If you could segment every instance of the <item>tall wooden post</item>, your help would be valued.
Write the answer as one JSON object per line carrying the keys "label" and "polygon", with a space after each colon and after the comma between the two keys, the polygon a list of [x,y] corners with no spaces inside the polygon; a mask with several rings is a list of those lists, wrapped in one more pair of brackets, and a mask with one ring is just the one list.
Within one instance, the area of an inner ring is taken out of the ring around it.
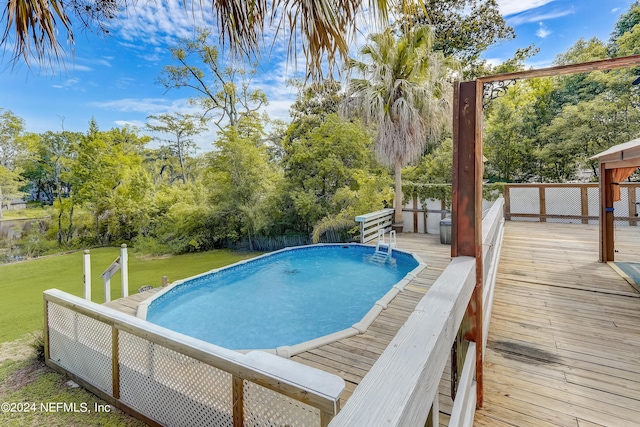
{"label": "tall wooden post", "polygon": [[613,178],[613,169],[607,169],[605,163],[600,162],[600,191],[601,195],[600,214],[599,229],[600,239],[599,258],[600,262],[614,261],[614,238],[613,231],[614,219],[613,196],[612,186]]}
{"label": "tall wooden post", "polygon": [[[482,83],[477,81],[456,82],[454,89],[454,130],[452,200],[452,257],[465,256],[476,257],[476,285],[463,322],[462,338],[476,343],[477,408],[482,407],[483,401],[483,333],[482,329],[483,321],[482,304],[483,274],[482,251],[482,181],[483,173],[482,150]],[[459,363],[460,369],[464,363]]]}

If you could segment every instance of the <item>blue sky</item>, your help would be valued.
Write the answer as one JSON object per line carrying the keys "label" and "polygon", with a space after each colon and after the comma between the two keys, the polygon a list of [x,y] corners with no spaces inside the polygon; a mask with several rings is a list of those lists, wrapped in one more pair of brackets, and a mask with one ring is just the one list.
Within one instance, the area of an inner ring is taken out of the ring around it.
{"label": "blue sky", "polygon": [[[90,118],[94,116],[102,130],[131,123],[142,128],[148,115],[175,112],[188,112],[192,109],[185,100],[192,94],[183,89],[166,92],[156,81],[163,65],[172,64],[169,47],[174,45],[179,37],[192,37],[194,25],[214,27],[215,23],[208,14],[185,15],[177,0],[165,0],[162,7],[151,2],[132,11],[111,30],[111,37],[98,36],[86,31],[76,30],[75,55],[66,61],[66,67],[52,71],[33,65],[29,68],[20,63],[12,69],[7,53],[0,61],[0,108],[9,109],[25,120],[28,132],[60,131],[63,118],[65,130],[86,132]],[[596,37],[607,40],[620,14],[627,11],[633,0],[497,0],[508,23],[516,29],[517,39],[493,47],[483,55],[493,63],[498,63],[512,56],[517,48],[535,44],[541,52],[528,64],[535,68],[549,66],[557,54],[564,52],[580,38]],[[286,63],[284,43],[276,43],[272,53],[263,57],[253,84],[267,93],[270,103],[266,110],[271,117],[288,120],[288,107],[295,98],[295,91],[285,85],[285,81],[296,76],[296,68]],[[199,137],[197,142],[202,150],[209,150],[216,133],[213,129]]]}

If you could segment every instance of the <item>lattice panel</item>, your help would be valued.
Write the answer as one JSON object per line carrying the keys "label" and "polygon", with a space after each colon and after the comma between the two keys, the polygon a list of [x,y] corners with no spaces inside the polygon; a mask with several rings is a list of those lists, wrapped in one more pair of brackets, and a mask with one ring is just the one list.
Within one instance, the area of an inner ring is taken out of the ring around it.
{"label": "lattice panel", "polygon": [[243,391],[244,393],[244,423],[246,426],[263,427],[270,427],[274,426],[283,427],[312,426],[318,426],[320,422],[320,410],[251,382],[244,381]]}
{"label": "lattice panel", "polygon": [[232,375],[200,362],[190,357],[149,342],[132,334],[120,331],[119,336],[120,382],[120,397],[121,401],[161,423],[170,426],[233,426],[232,411]]}
{"label": "lattice panel", "polygon": [[48,301],[48,320],[50,359],[65,369],[75,374],[100,389],[110,394],[112,393],[112,349],[111,345],[112,331],[111,326]]}
{"label": "lattice panel", "polygon": [[[546,209],[546,213],[550,215],[569,215],[578,216],[582,215],[581,196],[581,192],[580,188],[563,188],[549,187],[545,189]],[[546,221],[550,223],[566,223],[581,224],[583,219],[553,218],[547,218]]]}
{"label": "lattice panel", "polygon": [[[540,201],[538,188],[512,188],[510,190],[510,213],[513,214],[519,213],[530,214],[540,214],[539,206]],[[539,218],[530,218],[514,216],[510,218],[513,221],[533,221],[538,222]]]}

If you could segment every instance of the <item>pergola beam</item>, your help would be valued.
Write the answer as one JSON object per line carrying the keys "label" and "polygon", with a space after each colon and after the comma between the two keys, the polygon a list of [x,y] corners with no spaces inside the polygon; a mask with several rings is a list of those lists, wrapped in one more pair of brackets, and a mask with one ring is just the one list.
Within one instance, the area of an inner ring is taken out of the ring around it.
{"label": "pergola beam", "polygon": [[601,71],[627,67],[636,65],[640,65],[640,55],[633,55],[624,57],[600,60],[576,64],[564,65],[538,69],[499,74],[477,78],[480,83],[489,83],[498,81],[544,77],[548,77],[594,71]]}

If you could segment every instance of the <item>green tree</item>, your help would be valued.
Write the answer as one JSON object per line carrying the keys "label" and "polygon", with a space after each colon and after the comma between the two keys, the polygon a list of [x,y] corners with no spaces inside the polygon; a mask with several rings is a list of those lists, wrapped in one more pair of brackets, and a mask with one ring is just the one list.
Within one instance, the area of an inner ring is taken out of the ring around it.
{"label": "green tree", "polygon": [[512,27],[508,26],[501,14],[496,0],[424,0],[424,7],[419,7],[416,14],[411,14],[398,21],[397,25],[400,30],[411,29],[416,26],[430,25],[434,33],[433,50],[442,51],[445,56],[453,56],[464,65],[465,78],[476,77],[480,64],[479,57],[488,47],[498,42],[515,38],[515,33]]}
{"label": "green tree", "polygon": [[135,238],[135,229],[144,224],[146,217],[144,209],[147,205],[145,199],[151,187],[151,179],[142,165],[145,144],[151,139],[146,136],[138,136],[134,128],[115,128],[105,132],[100,131],[96,122],[92,120],[88,131],[78,144],[78,156],[71,169],[73,194],[71,201],[75,204],[81,204],[92,214],[94,243],[106,244],[111,240]]}
{"label": "green tree", "polygon": [[366,61],[351,60],[350,69],[359,76],[350,81],[347,96],[350,109],[360,112],[365,122],[375,125],[377,133],[375,147],[378,158],[383,164],[394,168],[396,210],[394,218],[396,223],[402,223],[402,191],[401,172],[402,168],[420,159],[427,142],[437,140],[451,117],[452,86],[449,79],[452,75],[452,62],[444,57],[441,52],[434,52],[432,34],[430,27],[420,27],[396,40],[390,30],[369,37],[369,42],[359,51]]}
{"label": "green tree", "polygon": [[635,26],[640,23],[640,1],[635,1],[630,6],[629,10],[618,18],[613,31],[610,36],[609,43],[609,47],[613,56],[625,56],[625,53],[619,51],[619,45],[620,47],[619,39],[625,34],[632,31]]}
{"label": "green tree", "polygon": [[182,39],[177,47],[171,49],[172,57],[179,65],[166,65],[159,77],[159,82],[168,90],[176,88],[188,88],[196,92],[197,96],[190,99],[191,104],[202,107],[204,111],[203,117],[210,115],[214,124],[221,130],[228,124],[234,127],[245,115],[257,112],[261,107],[268,104],[266,96],[262,90],[250,88],[250,80],[256,73],[255,69],[248,70],[240,66],[222,63],[218,48],[209,42],[210,32],[200,28],[194,40]]}
{"label": "green tree", "polygon": [[147,118],[148,122],[146,126],[149,130],[172,135],[174,139],[162,139],[171,154],[177,156],[180,168],[183,185],[187,181],[185,169],[185,158],[195,151],[196,145],[190,137],[198,134],[205,130],[203,122],[195,116],[186,114],[176,113],[174,114],[168,114],[152,115]]}
{"label": "green tree", "polygon": [[230,125],[222,132],[215,144],[216,150],[211,156],[210,175],[210,199],[221,222],[223,233],[220,237],[236,241],[244,235],[248,236],[250,249],[253,250],[252,237],[264,226],[263,204],[272,187],[277,176],[269,162],[269,154],[262,140],[264,134],[259,123],[255,123],[256,116],[247,116],[235,126]]}
{"label": "green tree", "polygon": [[24,120],[16,115],[10,110],[5,110],[0,107],[0,165],[11,170],[15,169],[17,165],[16,162],[26,153],[26,145],[20,136],[24,130]]}
{"label": "green tree", "polygon": [[0,165],[0,218],[3,218],[3,210],[6,206],[8,210],[8,202],[14,198],[22,197],[25,194],[19,190],[23,183],[19,173],[10,170],[4,166]]}

